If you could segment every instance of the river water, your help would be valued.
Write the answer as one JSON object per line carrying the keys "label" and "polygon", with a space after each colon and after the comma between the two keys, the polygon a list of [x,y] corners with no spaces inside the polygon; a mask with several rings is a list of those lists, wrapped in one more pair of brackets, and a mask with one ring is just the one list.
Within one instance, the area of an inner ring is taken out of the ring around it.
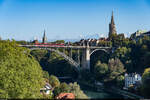
{"label": "river water", "polygon": [[[114,96],[109,95],[111,94],[106,93],[103,91],[104,92],[99,92],[88,90],[83,90],[86,95],[91,99],[101,99],[112,98]],[[116,97],[114,97],[114,98],[115,98]]]}
{"label": "river water", "polygon": [[[82,84],[77,83],[79,84],[81,89],[89,98],[90,99],[115,99],[113,98],[118,99],[124,98],[122,96],[118,95],[119,94],[105,92],[104,90],[97,91],[94,89],[90,87],[86,86]],[[62,80],[61,80],[59,81],[69,83],[71,82],[75,82],[74,81]]]}
{"label": "river water", "polygon": [[[122,96],[115,94],[110,93],[103,91],[99,91],[101,92],[90,90],[86,90],[82,89],[85,94],[91,99],[119,99],[124,98]],[[81,88],[82,88],[82,87],[81,86]]]}

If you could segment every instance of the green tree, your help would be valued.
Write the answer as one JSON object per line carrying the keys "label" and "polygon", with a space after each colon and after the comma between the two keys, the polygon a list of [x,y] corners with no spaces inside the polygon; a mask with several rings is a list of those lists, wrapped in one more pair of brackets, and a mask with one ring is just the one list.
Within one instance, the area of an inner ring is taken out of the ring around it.
{"label": "green tree", "polygon": [[150,98],[150,68],[149,68],[145,69],[145,70],[142,76],[142,86],[141,91],[143,95],[147,98]]}
{"label": "green tree", "polygon": [[64,76],[68,76],[77,77],[77,72],[74,66],[70,65],[68,61],[67,61],[62,57],[56,53],[54,52],[49,52],[45,50],[33,50],[31,51],[31,55],[33,55],[35,57],[42,67],[42,69],[48,72],[50,76],[51,75],[60,76],[60,77]]}
{"label": "green tree", "polygon": [[87,99],[88,98],[80,88],[80,87],[76,82],[74,83],[65,84],[67,83],[61,83],[61,85],[60,86],[55,88],[54,91],[55,96],[61,93],[67,93],[65,92],[69,93],[73,93],[75,95],[75,99]]}
{"label": "green tree", "polygon": [[63,40],[57,40],[54,42],[53,43],[61,44],[59,43],[65,43],[65,41]]}
{"label": "green tree", "polygon": [[68,93],[70,89],[71,88],[67,85],[69,84],[67,84],[64,82],[60,84],[60,89],[63,93],[64,92]]}
{"label": "green tree", "polygon": [[64,82],[60,84],[60,86],[55,88],[54,91],[55,96],[59,95],[61,93],[69,93],[70,92],[70,88],[69,85]]}
{"label": "green tree", "polygon": [[85,69],[81,69],[80,72],[82,78],[80,79],[87,82],[92,82],[93,80],[93,76],[91,72],[89,71],[91,70]]}
{"label": "green tree", "polygon": [[108,65],[108,69],[109,67],[108,72],[109,72],[108,76],[108,80],[111,81],[115,79],[116,77],[120,75],[126,71],[124,68],[124,66],[121,61],[117,58],[113,59],[113,58],[109,60]]}
{"label": "green tree", "polygon": [[43,78],[45,78],[49,80],[49,76],[50,77],[48,72],[47,71],[43,71]]}
{"label": "green tree", "polygon": [[124,85],[124,76],[122,75],[118,76],[117,76],[116,80],[117,86],[119,86],[121,89]]}
{"label": "green tree", "polygon": [[116,57],[120,59],[121,61],[125,66],[125,67],[127,70],[128,72],[131,68],[132,66],[131,53],[130,55],[131,51],[131,48],[124,47],[120,47],[116,49],[114,53],[111,54],[111,57],[114,58]]}
{"label": "green tree", "polygon": [[24,41],[16,41],[16,43],[23,45],[32,44],[30,42]]}
{"label": "green tree", "polygon": [[69,84],[70,90],[69,92],[75,94],[75,98],[78,99],[87,99],[88,98],[80,88],[80,87],[75,81],[72,85],[72,83]]}
{"label": "green tree", "polygon": [[110,56],[107,52],[100,50],[97,51],[91,54],[90,59],[91,59],[90,62],[91,72],[94,72],[94,67],[99,60],[100,60],[101,63],[108,63],[108,61],[110,57]]}
{"label": "green tree", "polygon": [[0,42],[0,98],[37,98],[41,97],[40,92],[40,88],[43,87],[43,73],[41,68],[38,62],[29,54],[29,50],[18,46],[15,42],[16,41],[9,42],[11,41],[2,41],[4,42]]}
{"label": "green tree", "polygon": [[38,49],[40,50],[33,50],[30,52],[32,56],[34,56],[39,63],[43,61],[45,61],[46,58],[48,58],[48,53],[47,55],[48,51],[46,50],[42,50]]}
{"label": "green tree", "polygon": [[59,80],[56,76],[52,75],[50,75],[49,80],[50,85],[51,84],[53,88],[58,87],[60,84]]}
{"label": "green tree", "polygon": [[102,81],[102,80],[106,75],[108,72],[108,65],[104,63],[102,63],[99,61],[98,61],[95,66],[94,71],[95,75],[97,79],[97,80]]}

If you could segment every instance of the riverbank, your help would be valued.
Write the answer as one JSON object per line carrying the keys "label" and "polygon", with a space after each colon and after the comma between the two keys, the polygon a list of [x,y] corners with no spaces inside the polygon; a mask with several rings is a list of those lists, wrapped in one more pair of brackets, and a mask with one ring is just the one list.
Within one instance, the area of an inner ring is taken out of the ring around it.
{"label": "riverbank", "polygon": [[65,82],[68,83],[73,82],[71,83],[76,82],[80,85],[81,90],[90,98],[88,99],[121,99],[124,98],[120,95],[106,91],[105,90],[103,86],[100,86],[92,84],[88,84],[88,83],[75,80],[71,79],[66,80],[62,79],[60,79],[61,82]]}
{"label": "riverbank", "polygon": [[121,95],[117,94],[114,92],[106,91],[104,87],[102,86],[100,86],[92,84],[84,83],[86,82],[77,81],[77,82],[80,86],[80,87],[87,96],[91,99],[121,99],[125,98]]}

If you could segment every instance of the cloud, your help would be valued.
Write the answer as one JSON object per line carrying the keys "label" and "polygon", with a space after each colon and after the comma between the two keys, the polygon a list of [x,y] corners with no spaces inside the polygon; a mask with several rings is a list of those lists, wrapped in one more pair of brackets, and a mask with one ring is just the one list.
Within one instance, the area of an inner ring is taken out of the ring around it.
{"label": "cloud", "polygon": [[100,34],[99,37],[105,37],[105,34]]}

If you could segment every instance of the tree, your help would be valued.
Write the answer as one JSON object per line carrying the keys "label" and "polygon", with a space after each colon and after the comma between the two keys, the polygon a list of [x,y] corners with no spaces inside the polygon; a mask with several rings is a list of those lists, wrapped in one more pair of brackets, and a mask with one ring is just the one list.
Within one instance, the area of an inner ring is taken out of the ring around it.
{"label": "tree", "polygon": [[81,80],[84,81],[88,82],[89,83],[93,82],[94,80],[93,74],[89,71],[91,70],[85,69],[81,69],[80,72],[81,76]]}
{"label": "tree", "polygon": [[94,67],[99,60],[100,60],[101,63],[108,63],[109,58],[109,54],[107,52],[100,50],[97,51],[91,54],[90,59],[91,59],[90,62],[91,72],[94,72]]}
{"label": "tree", "polygon": [[69,93],[70,92],[70,88],[69,85],[64,82],[60,84],[60,86],[55,88],[54,91],[55,96],[59,95],[61,93]]}
{"label": "tree", "polygon": [[132,66],[131,53],[130,55],[131,51],[131,48],[123,47],[119,47],[121,48],[117,48],[114,53],[111,54],[111,57],[114,58],[116,57],[120,59],[123,64],[124,64],[126,69],[128,70],[126,71],[130,71],[130,70]]}
{"label": "tree", "polygon": [[45,60],[48,56],[47,52],[48,54],[48,51],[46,50],[42,50],[38,49],[40,50],[33,50],[30,52],[32,56],[34,56],[38,62],[41,62]]}
{"label": "tree", "polygon": [[112,46],[112,42],[111,41],[107,41],[101,40],[98,44],[98,46],[106,46],[111,47]]}
{"label": "tree", "polygon": [[72,83],[69,84],[70,90],[69,92],[74,94],[76,99],[87,99],[88,98],[80,88],[80,87],[75,81],[72,85]]}
{"label": "tree", "polygon": [[52,75],[50,75],[49,80],[50,85],[51,84],[53,88],[58,87],[60,84],[59,80],[56,76]]}
{"label": "tree", "polygon": [[69,84],[67,84],[64,82],[60,84],[60,89],[63,93],[64,92],[68,93],[70,89],[71,88],[67,85]]}
{"label": "tree", "polygon": [[117,82],[121,82],[123,79],[123,77],[121,76],[126,70],[125,71],[124,66],[121,61],[117,58],[114,59],[114,58],[110,59],[109,58],[108,64],[104,63],[102,63],[99,61],[97,62],[94,68],[94,74],[96,78],[98,81],[102,81],[106,83],[111,83],[117,81]]}
{"label": "tree", "polygon": [[122,75],[118,76],[117,76],[116,80],[117,86],[119,86],[121,89],[124,85],[124,76]]}
{"label": "tree", "polygon": [[146,98],[150,98],[150,68],[149,68],[145,69],[145,70],[142,76],[142,85],[141,92]]}
{"label": "tree", "polygon": [[108,65],[104,63],[102,63],[99,61],[98,61],[95,66],[94,71],[95,75],[98,81],[99,79],[101,81],[106,75],[108,71]]}
{"label": "tree", "polygon": [[150,56],[150,52],[148,51],[146,52],[142,55],[141,56],[138,61],[137,64],[139,66],[135,67],[138,68],[136,70],[141,73],[143,73],[145,68],[148,68],[150,64],[150,59],[149,61]]}
{"label": "tree", "polygon": [[23,45],[32,44],[26,41],[22,40],[23,41],[16,41],[16,43]]}
{"label": "tree", "polygon": [[59,43],[65,43],[65,41],[63,40],[57,40],[54,42],[53,43],[61,44]]}
{"label": "tree", "polygon": [[49,80],[49,73],[47,71],[43,71],[43,78],[45,78]]}
{"label": "tree", "polygon": [[19,47],[18,46],[15,42],[16,41],[2,41],[4,42],[0,42],[0,98],[37,98],[41,97],[40,90],[41,87],[43,87],[43,73],[41,68],[38,62],[29,54],[29,50],[25,48]]}
{"label": "tree", "polygon": [[73,93],[75,95],[75,99],[87,99],[88,98],[80,88],[80,87],[76,82],[74,83],[65,84],[67,83],[61,83],[61,85],[60,86],[55,88],[54,91],[55,96],[61,93]]}
{"label": "tree", "polygon": [[125,72],[126,70],[125,71],[124,66],[121,61],[117,58],[113,59],[113,58],[109,60],[108,65],[108,69],[109,67],[108,71],[109,75],[108,73],[108,79],[109,81],[113,80],[118,76]]}
{"label": "tree", "polygon": [[[121,47],[119,48],[117,48],[113,54],[114,57],[123,58],[125,58],[127,56],[128,58],[129,53],[131,52],[131,48]],[[125,59],[129,60],[127,58]]]}
{"label": "tree", "polygon": [[75,78],[76,78],[78,73],[77,72],[74,66],[71,65],[71,64],[58,54],[54,52],[49,52],[46,50],[32,50],[31,53],[36,59],[40,64],[41,65],[43,70],[47,71],[50,75],[61,76],[61,77],[64,76],[71,76]]}

